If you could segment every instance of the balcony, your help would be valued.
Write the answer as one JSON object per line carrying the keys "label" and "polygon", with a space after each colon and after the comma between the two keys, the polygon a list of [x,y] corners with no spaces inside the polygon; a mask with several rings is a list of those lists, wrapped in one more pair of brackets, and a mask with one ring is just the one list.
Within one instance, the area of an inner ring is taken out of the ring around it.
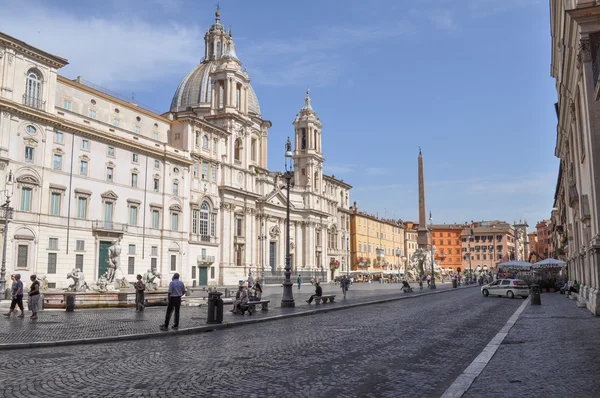
{"label": "balcony", "polygon": [[127,224],[117,223],[113,222],[96,220],[92,222],[92,231],[97,232],[114,232],[122,234],[123,232],[127,232]]}
{"label": "balcony", "polygon": [[235,244],[239,244],[241,245],[245,244],[245,238],[242,236],[236,235],[234,238],[234,242]]}
{"label": "balcony", "polygon": [[43,101],[38,98],[33,96],[29,96],[25,94],[23,96],[23,104],[30,107],[42,110],[44,110],[45,106],[45,101]]}
{"label": "balcony", "polygon": [[213,264],[215,260],[215,257],[213,256],[205,256],[201,255],[197,257],[197,262],[198,266],[209,266]]}

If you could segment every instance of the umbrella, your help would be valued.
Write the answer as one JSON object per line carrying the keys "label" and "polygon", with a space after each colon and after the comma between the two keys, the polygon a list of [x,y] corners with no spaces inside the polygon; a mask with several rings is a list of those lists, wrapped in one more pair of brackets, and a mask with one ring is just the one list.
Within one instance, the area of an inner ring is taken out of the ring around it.
{"label": "umbrella", "polygon": [[533,264],[533,268],[560,268],[566,266],[566,262],[561,260],[550,258],[548,258]]}

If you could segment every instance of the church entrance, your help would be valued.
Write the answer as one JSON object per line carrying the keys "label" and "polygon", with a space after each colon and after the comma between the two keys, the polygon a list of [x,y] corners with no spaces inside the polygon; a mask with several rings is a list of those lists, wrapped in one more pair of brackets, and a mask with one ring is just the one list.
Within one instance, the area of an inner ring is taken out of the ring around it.
{"label": "church entrance", "polygon": [[199,286],[206,286],[208,277],[206,276],[208,275],[207,271],[207,267],[199,267]]}
{"label": "church entrance", "polygon": [[269,262],[272,273],[276,271],[276,242],[270,242],[269,247]]}

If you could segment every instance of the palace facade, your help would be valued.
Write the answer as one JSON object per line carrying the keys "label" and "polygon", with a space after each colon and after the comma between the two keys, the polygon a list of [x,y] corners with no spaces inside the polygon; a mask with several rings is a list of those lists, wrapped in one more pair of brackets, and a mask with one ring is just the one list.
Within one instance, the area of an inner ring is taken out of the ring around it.
{"label": "palace facade", "polygon": [[[0,225],[7,236],[6,273],[19,272],[26,279],[31,273],[47,277],[51,287],[67,287],[66,274],[75,267],[82,269],[87,281],[94,281],[107,269],[107,249],[115,238],[121,242],[121,268],[132,282],[137,274],[152,268],[161,275],[161,285],[166,285],[176,271],[188,285],[235,284],[249,274],[279,275],[285,265],[285,230],[287,194],[281,171],[269,171],[267,164],[268,135],[271,123],[262,117],[260,106],[248,74],[237,55],[231,32],[225,31],[217,11],[215,22],[206,33],[204,55],[199,65],[192,69],[177,88],[168,112],[160,114],[106,92],[79,78],[71,80],[58,74],[67,61],[0,32],[0,179],[14,178],[14,184],[5,185],[2,200],[9,198],[13,211],[7,227],[3,215]],[[350,229],[349,184],[323,173],[322,123],[313,109],[308,91],[294,122],[293,174],[290,195],[290,215],[291,264],[295,273],[321,272],[329,277],[340,271],[330,269],[329,263],[345,262]]]}

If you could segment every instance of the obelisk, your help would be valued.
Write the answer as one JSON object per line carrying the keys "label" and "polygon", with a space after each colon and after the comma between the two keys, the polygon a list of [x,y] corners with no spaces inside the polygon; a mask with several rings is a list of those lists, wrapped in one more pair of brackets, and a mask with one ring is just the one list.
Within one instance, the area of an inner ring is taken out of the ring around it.
{"label": "obelisk", "polygon": [[425,189],[424,174],[424,166],[423,157],[421,152],[421,148],[419,146],[418,167],[419,209],[419,221],[418,234],[417,238],[418,248],[426,249],[430,246],[429,243],[429,235],[427,226],[426,209]]}

